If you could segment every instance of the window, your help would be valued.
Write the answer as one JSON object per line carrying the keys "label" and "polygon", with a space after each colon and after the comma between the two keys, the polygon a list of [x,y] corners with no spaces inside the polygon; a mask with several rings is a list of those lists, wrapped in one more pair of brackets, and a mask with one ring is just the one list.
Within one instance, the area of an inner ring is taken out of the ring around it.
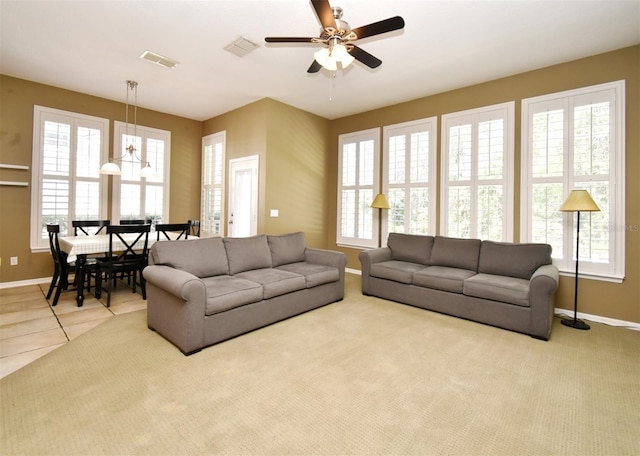
{"label": "window", "polygon": [[49,250],[46,225],[51,223],[60,224],[62,235],[68,234],[71,220],[106,219],[106,178],[99,175],[100,164],[108,159],[108,144],[109,120],[40,106],[34,106],[34,124],[31,208],[30,244],[32,250]]}
{"label": "window", "polygon": [[[135,126],[135,135],[127,134],[125,122],[114,122],[114,156],[121,158],[127,147],[131,144],[135,147],[137,156],[142,159],[142,164],[136,160],[130,161],[125,160],[120,164],[122,175],[114,176],[112,220],[146,219],[156,223],[168,222],[169,218],[168,210],[169,204],[169,172],[171,135],[169,131],[155,129],[148,127]],[[150,177],[139,177],[139,170],[148,162],[155,174]]]}
{"label": "window", "polygon": [[220,236],[224,235],[222,223],[224,219],[223,205],[224,197],[224,191],[226,132],[222,131],[202,138],[202,173],[201,208],[201,235],[206,236],[215,235]]}
{"label": "window", "polygon": [[379,191],[379,166],[380,150],[379,145],[380,129],[377,128],[339,136],[338,193],[337,244],[368,248],[378,246],[379,240],[379,233],[378,210],[374,211],[370,206],[375,196]]}
{"label": "window", "polygon": [[513,241],[513,221],[514,143],[513,139],[514,123],[514,103],[510,102],[467,111],[449,114],[442,117],[441,224],[441,234],[446,236],[468,238],[475,238],[498,241]]}
{"label": "window", "polygon": [[576,226],[574,213],[563,213],[558,210],[573,188],[587,189],[602,211],[580,213],[580,263],[581,275],[620,281],[624,278],[624,198],[624,81],[611,83],[527,99],[522,101],[522,125],[523,137],[521,205],[521,241],[542,242],[552,245],[554,261],[562,272],[574,273]]}
{"label": "window", "polygon": [[437,118],[432,118],[383,127],[384,146],[383,157],[383,193],[387,194],[391,208],[387,211],[383,211],[383,228],[382,239],[386,239],[389,232],[413,234],[435,234],[436,228],[436,150]]}

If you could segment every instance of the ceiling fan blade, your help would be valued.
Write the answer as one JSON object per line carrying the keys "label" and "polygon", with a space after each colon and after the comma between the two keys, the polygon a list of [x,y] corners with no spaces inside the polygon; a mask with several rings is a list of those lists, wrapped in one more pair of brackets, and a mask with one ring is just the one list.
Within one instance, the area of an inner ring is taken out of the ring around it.
{"label": "ceiling fan blade", "polygon": [[268,43],[307,43],[312,42],[313,38],[303,37],[265,37],[265,41]]}
{"label": "ceiling fan blade", "polygon": [[337,27],[333,13],[330,5],[328,0],[312,0],[312,4],[321,23],[323,28],[332,28],[337,29]]}
{"label": "ceiling fan blade", "polygon": [[369,53],[358,47],[359,46],[352,45],[352,48],[348,51],[353,57],[366,65],[371,68],[376,68],[382,64],[382,61],[377,58]]}
{"label": "ceiling fan blade", "polygon": [[352,29],[352,33],[356,33],[357,39],[361,39],[372,36],[396,30],[404,28],[405,23],[402,17],[396,16],[391,18],[366,25],[358,28]]}
{"label": "ceiling fan blade", "polygon": [[321,66],[315,59],[312,64],[310,66],[307,71],[309,73],[317,73],[321,68]]}

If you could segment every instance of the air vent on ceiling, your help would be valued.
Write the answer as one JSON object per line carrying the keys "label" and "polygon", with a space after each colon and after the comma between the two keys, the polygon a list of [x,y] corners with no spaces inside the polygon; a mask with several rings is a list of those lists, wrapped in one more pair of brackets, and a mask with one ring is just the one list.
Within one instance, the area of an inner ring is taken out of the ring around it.
{"label": "air vent on ceiling", "polygon": [[224,49],[240,57],[244,56],[253,50],[258,47],[258,45],[244,37],[241,37],[236,40],[225,47]]}
{"label": "air vent on ceiling", "polygon": [[162,66],[169,68],[174,68],[179,62],[156,53],[146,50],[140,55],[140,58],[144,59]]}

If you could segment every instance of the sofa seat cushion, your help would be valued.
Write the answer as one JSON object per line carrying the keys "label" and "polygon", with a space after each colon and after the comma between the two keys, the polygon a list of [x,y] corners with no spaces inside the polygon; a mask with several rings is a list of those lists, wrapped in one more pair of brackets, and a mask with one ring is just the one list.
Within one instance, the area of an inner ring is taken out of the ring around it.
{"label": "sofa seat cushion", "polygon": [[305,262],[299,262],[288,264],[276,268],[278,269],[287,271],[302,275],[305,279],[307,288],[312,288],[319,285],[335,282],[339,280],[339,270],[333,267],[322,265]]}
{"label": "sofa seat cushion", "polygon": [[261,284],[244,279],[226,275],[222,276],[209,277],[202,279],[206,290],[206,296],[205,315],[211,315],[222,312],[236,307],[261,301],[263,298],[263,289]]}
{"label": "sofa seat cushion", "polygon": [[373,277],[381,278],[407,284],[411,284],[413,280],[413,274],[427,267],[424,265],[408,262],[395,260],[391,260],[378,263],[372,264],[370,270],[370,275]]}
{"label": "sofa seat cushion", "polygon": [[264,268],[243,272],[235,275],[235,277],[242,278],[261,284],[263,289],[263,298],[267,299],[306,288],[306,282],[304,276],[291,272],[279,269],[271,268]]}
{"label": "sofa seat cushion", "polygon": [[463,293],[464,280],[477,274],[474,271],[456,268],[440,266],[431,266],[415,273],[413,280],[413,284],[419,286],[457,293]]}
{"label": "sofa seat cushion", "polygon": [[464,294],[470,296],[509,303],[525,307],[529,307],[529,280],[511,277],[480,273],[464,281]]}

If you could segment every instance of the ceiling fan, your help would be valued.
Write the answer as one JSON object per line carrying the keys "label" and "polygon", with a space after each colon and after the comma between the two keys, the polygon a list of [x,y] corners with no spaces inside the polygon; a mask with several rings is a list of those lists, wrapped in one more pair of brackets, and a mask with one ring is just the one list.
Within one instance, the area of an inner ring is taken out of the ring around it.
{"label": "ceiling fan", "polygon": [[342,7],[331,7],[328,0],[310,0],[323,29],[319,37],[266,37],[265,42],[270,43],[319,43],[327,45],[314,54],[315,59],[306,72],[311,73],[316,73],[323,67],[333,71],[337,70],[337,63],[341,63],[343,69],[356,59],[371,68],[376,68],[381,65],[382,61],[351,42],[361,39],[396,30],[402,29],[405,23],[402,17],[397,16],[353,29],[349,25],[346,21],[342,20]]}

